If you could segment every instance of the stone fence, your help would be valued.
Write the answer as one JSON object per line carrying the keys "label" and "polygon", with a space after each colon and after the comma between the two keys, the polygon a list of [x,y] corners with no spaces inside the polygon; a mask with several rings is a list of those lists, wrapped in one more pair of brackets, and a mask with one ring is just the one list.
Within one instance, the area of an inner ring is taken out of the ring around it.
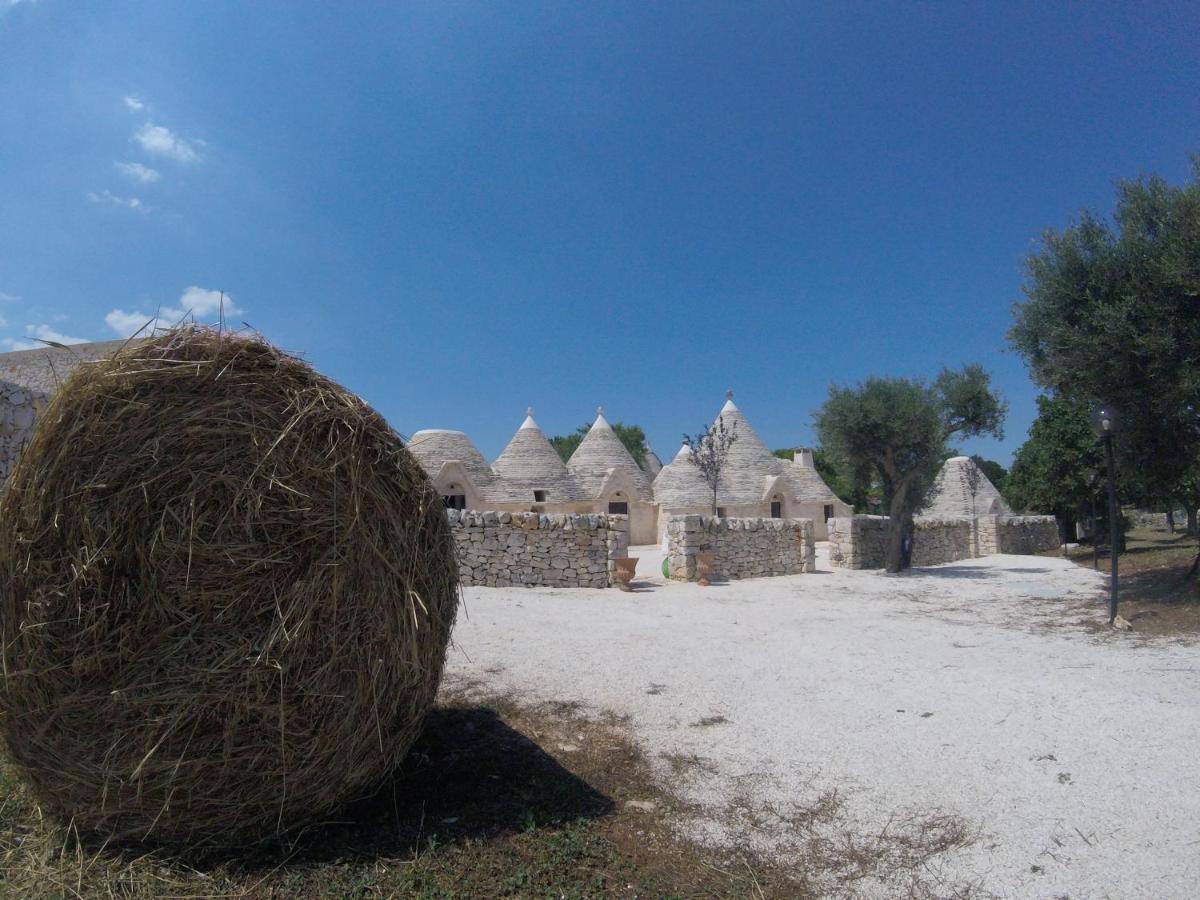
{"label": "stone fence", "polygon": [[695,515],[669,517],[667,525],[669,547],[668,556],[672,579],[696,580],[696,554],[707,551],[715,554],[714,573],[716,578],[735,579],[805,573],[815,571],[815,545],[812,519],[729,518]]}
{"label": "stone fence", "polygon": [[625,556],[628,545],[628,517],[619,515],[583,514],[553,514],[463,511],[448,509],[446,513],[456,545],[461,583],[465,585],[507,586],[607,587],[612,583],[613,559]]}
{"label": "stone fence", "polygon": [[[915,517],[912,539],[911,560],[913,566],[930,566],[997,553],[1031,554],[1060,547],[1057,522],[1053,516],[1008,516],[990,515],[974,518],[945,518]],[[885,564],[887,516],[859,516],[832,518],[828,523],[831,561],[834,566],[858,569],[882,568]]]}
{"label": "stone fence", "polygon": [[1061,538],[1057,521],[1053,516],[991,516],[982,516],[977,519],[979,556],[995,553],[1025,555],[1061,547]]}

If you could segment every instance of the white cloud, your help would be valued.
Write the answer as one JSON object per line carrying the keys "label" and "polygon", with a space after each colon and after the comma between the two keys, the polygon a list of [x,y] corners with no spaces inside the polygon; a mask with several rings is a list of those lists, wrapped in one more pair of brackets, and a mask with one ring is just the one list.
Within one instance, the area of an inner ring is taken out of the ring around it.
{"label": "white cloud", "polygon": [[136,112],[143,110],[145,107],[145,102],[136,97],[127,95],[123,98],[123,102],[129,110]]}
{"label": "white cloud", "polygon": [[38,325],[27,325],[25,329],[27,335],[38,340],[27,340],[8,338],[0,339],[0,343],[12,350],[34,349],[46,346],[43,341],[64,344],[76,344],[85,343],[86,339],[65,335],[44,324]]}
{"label": "white cloud", "polygon": [[31,5],[37,0],[0,0],[0,15],[4,14],[13,8],[27,1]]}
{"label": "white cloud", "polygon": [[115,162],[114,165],[118,170],[127,176],[141,183],[146,184],[152,183],[158,181],[162,175],[156,170],[139,163],[133,162]]}
{"label": "white cloud", "polygon": [[0,291],[0,302],[14,302],[20,300],[20,296]]}
{"label": "white cloud", "polygon": [[163,156],[185,164],[197,162],[200,158],[200,149],[204,146],[202,141],[194,140],[187,140],[177,135],[166,127],[147,123],[134,133],[133,140],[137,141],[145,151],[153,155]]}
{"label": "white cloud", "polygon": [[7,320],[2,316],[0,316],[0,327],[7,325]]}
{"label": "white cloud", "polygon": [[198,321],[216,321],[223,311],[226,318],[243,313],[228,294],[222,296],[221,292],[202,288],[198,286],[189,286],[184,290],[176,307],[160,308],[155,315],[115,308],[105,316],[105,323],[121,337],[128,337],[145,328],[144,334],[159,326],[168,327],[188,318]]}
{"label": "white cloud", "polygon": [[87,196],[91,202],[101,204],[108,204],[131,209],[140,212],[149,212],[150,208],[137,197],[123,197],[112,194],[108,189],[100,193],[89,192]]}

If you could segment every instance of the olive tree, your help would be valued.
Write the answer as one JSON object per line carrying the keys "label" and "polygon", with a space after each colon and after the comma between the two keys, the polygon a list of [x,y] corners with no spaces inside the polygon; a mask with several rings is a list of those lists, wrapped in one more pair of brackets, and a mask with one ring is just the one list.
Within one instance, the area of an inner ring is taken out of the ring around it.
{"label": "olive tree", "polygon": [[932,384],[916,379],[873,377],[854,387],[831,386],[829,398],[816,416],[816,426],[823,447],[838,459],[840,471],[852,473],[856,481],[870,480],[880,484],[888,517],[886,571],[896,573],[902,568],[904,535],[911,533],[912,517],[921,507],[943,460],[947,457],[949,438],[992,434],[1001,438],[1007,406],[991,388],[989,375],[977,364],[956,371],[944,370]]}

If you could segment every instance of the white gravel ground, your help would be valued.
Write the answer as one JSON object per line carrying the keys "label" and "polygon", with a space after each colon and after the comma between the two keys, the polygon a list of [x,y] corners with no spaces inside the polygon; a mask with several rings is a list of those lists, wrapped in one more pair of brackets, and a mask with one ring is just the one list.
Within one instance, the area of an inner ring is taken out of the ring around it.
{"label": "white gravel ground", "polygon": [[[645,584],[635,594],[590,590],[469,588],[450,656],[449,679],[480,678],[495,690],[538,699],[571,700],[627,716],[635,736],[666,773],[665,755],[695,755],[701,761],[676,788],[706,812],[688,826],[699,839],[752,844],[787,861],[801,835],[775,815],[811,807],[835,788],[842,805],[824,832],[870,836],[937,813],[960,817],[978,838],[923,865],[921,875],[941,894],[966,885],[989,894],[1019,897],[1195,897],[1200,889],[1200,661],[1197,644],[1089,631],[1079,624],[1083,602],[1100,618],[1101,578],[1064,560],[1000,555],[896,576],[831,569],[819,553],[817,574],[714,585]],[[828,885],[829,892],[889,895],[902,889],[898,873]],[[764,814],[754,828],[743,827],[747,808]],[[727,721],[697,726],[713,716]]]}

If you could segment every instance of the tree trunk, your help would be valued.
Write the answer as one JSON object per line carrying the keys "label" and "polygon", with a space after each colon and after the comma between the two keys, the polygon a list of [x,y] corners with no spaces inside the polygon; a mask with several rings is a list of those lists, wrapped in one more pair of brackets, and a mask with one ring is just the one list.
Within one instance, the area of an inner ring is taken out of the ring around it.
{"label": "tree trunk", "polygon": [[718,514],[718,495],[717,488],[715,487],[713,489],[712,510],[712,514],[715,518]]}
{"label": "tree trunk", "polygon": [[1176,526],[1174,518],[1174,511],[1173,508],[1166,511],[1166,522],[1168,531],[1171,535],[1175,533]]}
{"label": "tree trunk", "polygon": [[888,573],[899,573],[904,566],[903,549],[903,542],[910,524],[910,517],[906,503],[908,484],[903,482],[896,488],[889,506],[889,518],[885,559],[885,568]]}
{"label": "tree trunk", "polygon": [[1185,504],[1185,508],[1187,519],[1186,530],[1186,534],[1190,536],[1197,536],[1197,507],[1189,504]]}

